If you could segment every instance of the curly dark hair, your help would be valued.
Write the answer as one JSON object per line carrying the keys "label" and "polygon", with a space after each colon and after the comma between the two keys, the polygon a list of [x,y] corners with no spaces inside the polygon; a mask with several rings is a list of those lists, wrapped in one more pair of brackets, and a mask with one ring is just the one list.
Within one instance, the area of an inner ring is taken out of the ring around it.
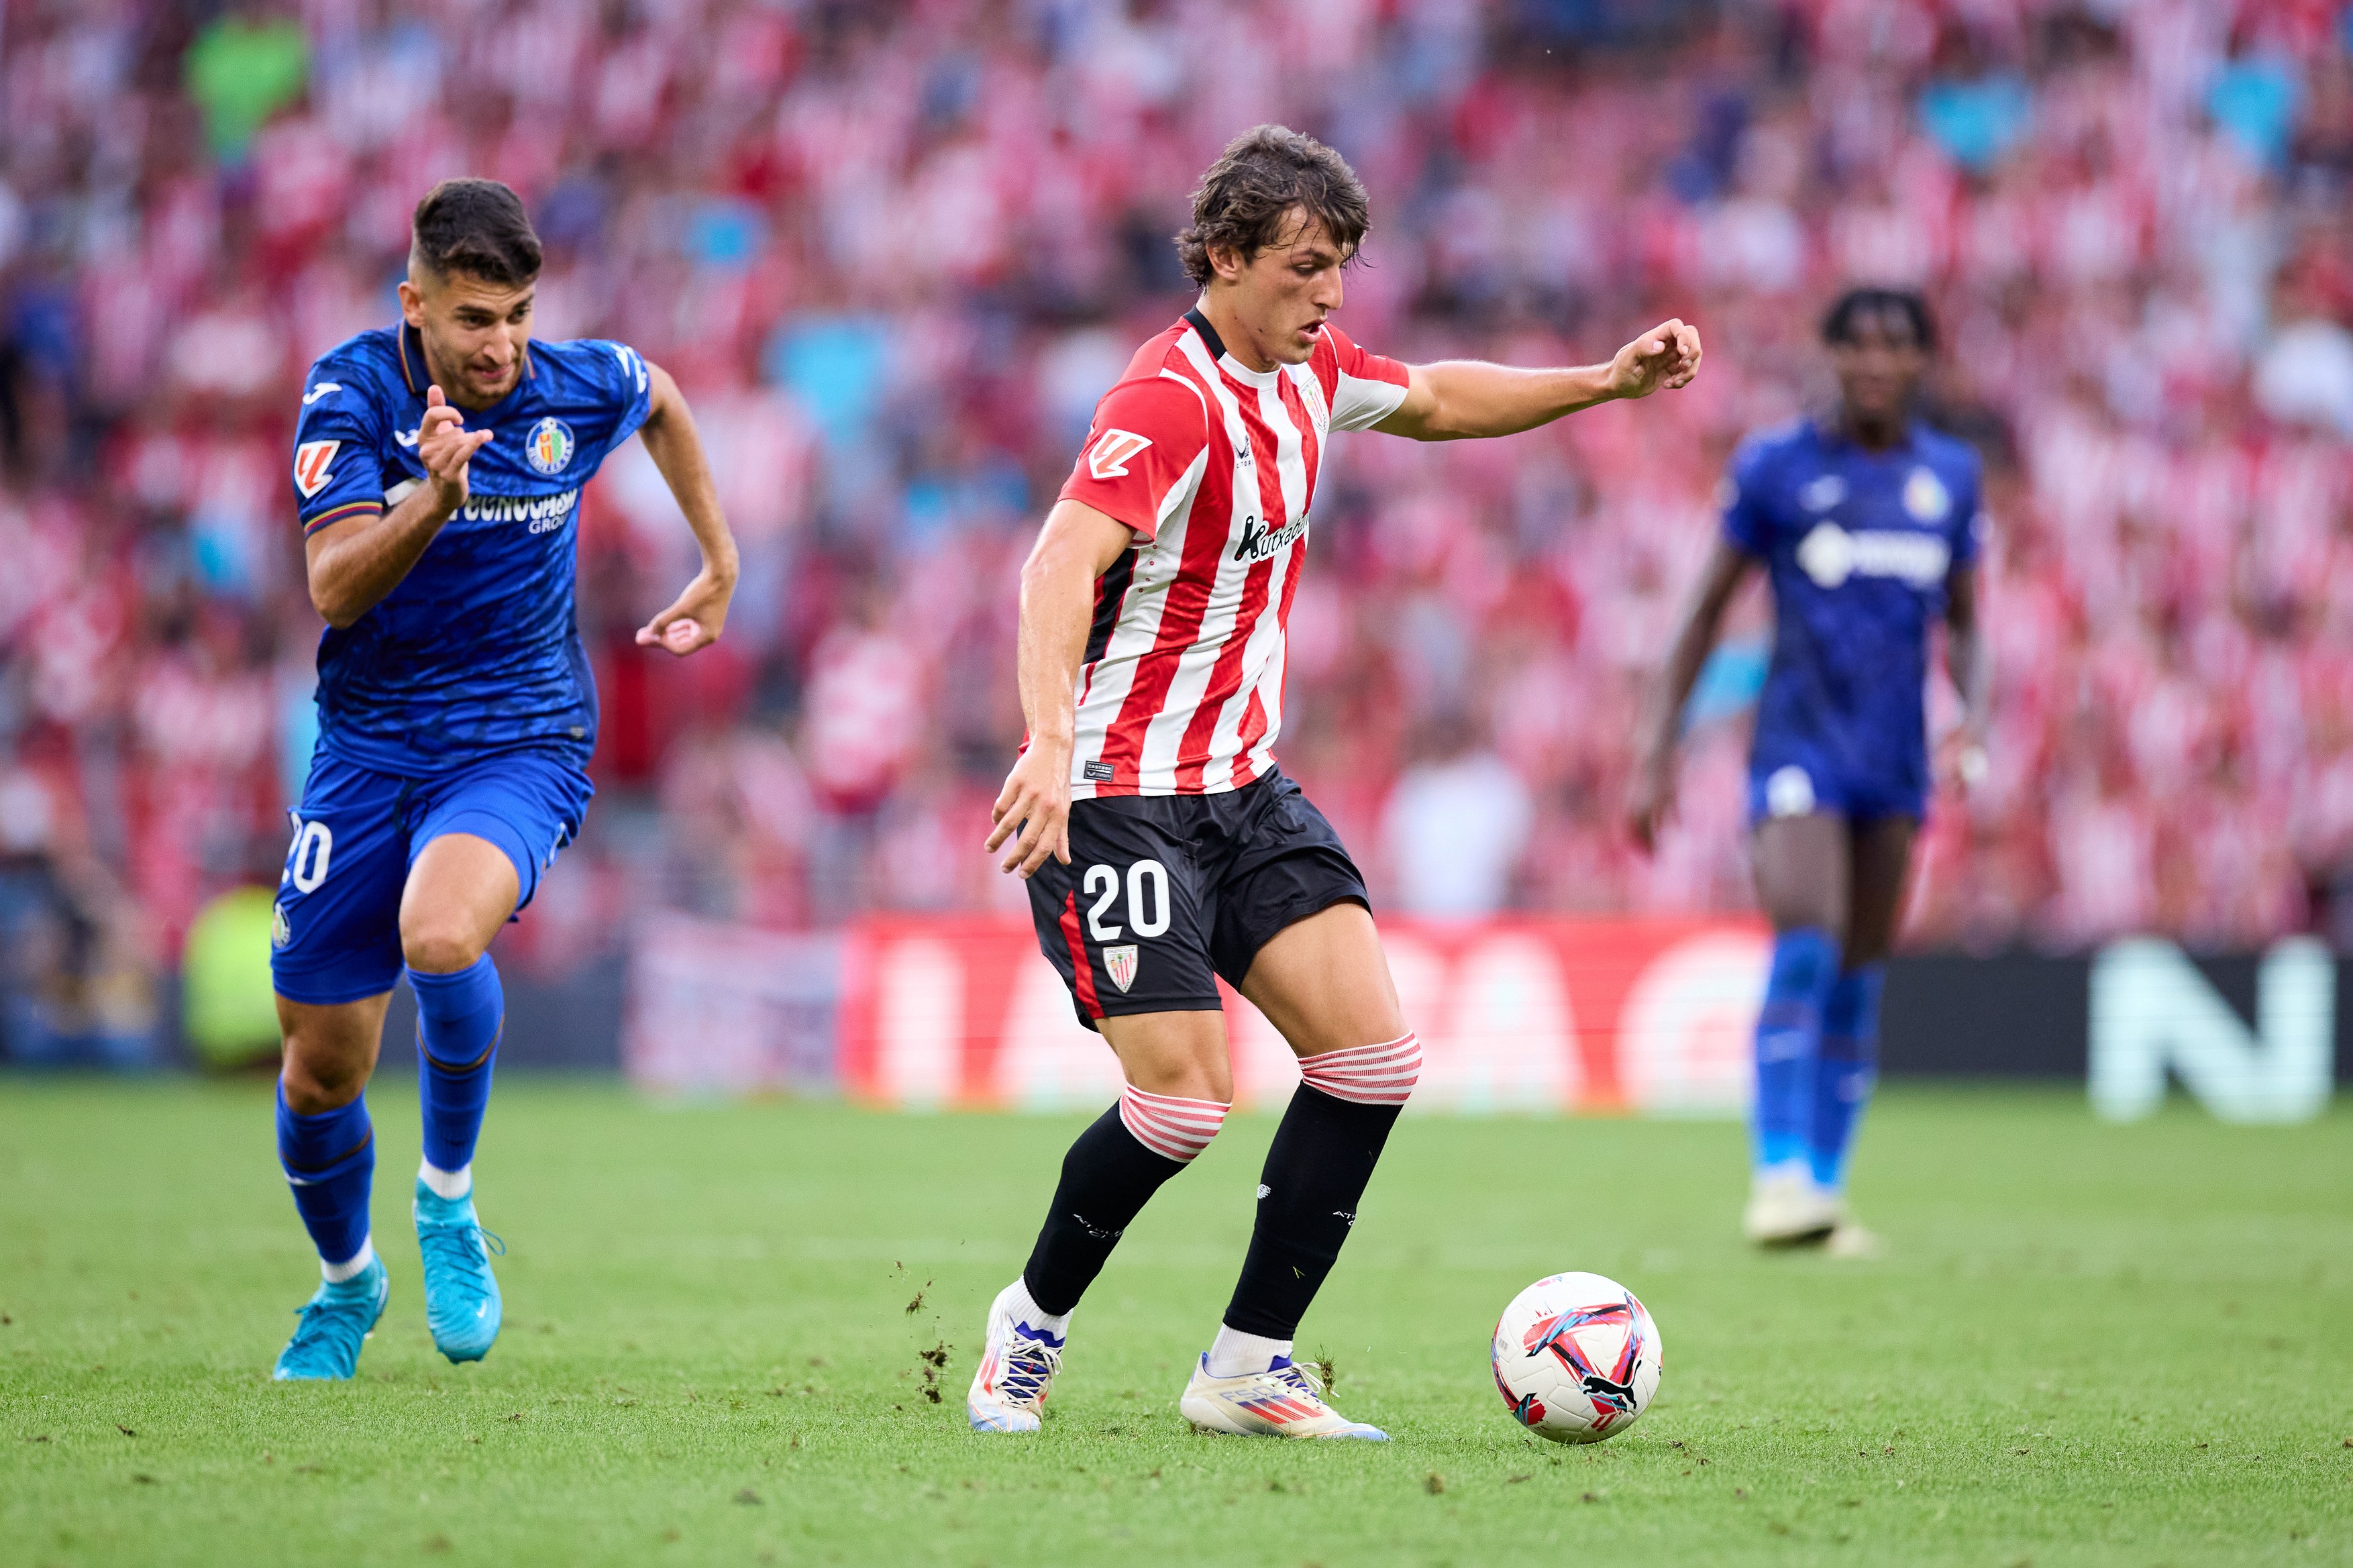
{"label": "curly dark hair", "polygon": [[503,183],[483,178],[451,178],[437,184],[419,203],[414,213],[412,257],[438,279],[459,271],[491,284],[512,288],[529,282],[538,275],[543,263],[543,248],[518,195]]}
{"label": "curly dark hair", "polygon": [[1247,260],[1281,237],[1287,216],[1296,207],[1319,221],[1345,255],[1352,257],[1369,226],[1369,201],[1362,182],[1340,154],[1314,139],[1280,125],[1261,124],[1235,138],[1205,173],[1192,198],[1192,223],[1174,237],[1184,269],[1196,284],[1205,286],[1215,273],[1208,254],[1212,247],[1232,247]]}
{"label": "curly dark hair", "polygon": [[1937,346],[1935,321],[1925,297],[1915,289],[1878,286],[1852,287],[1839,297],[1825,316],[1821,328],[1821,340],[1831,346],[1853,342],[1858,328],[1858,318],[1893,313],[1906,318],[1916,343],[1923,351],[1932,351]]}

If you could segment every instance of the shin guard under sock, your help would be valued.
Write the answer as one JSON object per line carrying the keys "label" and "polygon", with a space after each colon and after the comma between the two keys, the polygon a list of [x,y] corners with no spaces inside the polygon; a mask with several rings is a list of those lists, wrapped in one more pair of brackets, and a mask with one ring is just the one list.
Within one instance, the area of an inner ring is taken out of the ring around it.
{"label": "shin guard under sock", "polygon": [[311,1115],[295,1114],[287,1104],[281,1080],[276,1098],[276,1132],[279,1155],[301,1216],[325,1266],[343,1265],[361,1255],[370,1237],[370,1200],[375,1157],[372,1125],[363,1096],[342,1107]]}
{"label": "shin guard under sock", "polygon": [[1067,1316],[1099,1273],[1124,1230],[1160,1185],[1182,1171],[1214,1134],[1228,1108],[1217,1102],[1147,1094],[1132,1088],[1083,1132],[1068,1150],[1050,1211],[1021,1278],[1034,1302],[1048,1315]]}
{"label": "shin guard under sock", "polygon": [[1387,1138],[1418,1079],[1421,1058],[1417,1038],[1409,1034],[1399,1039],[1303,1059],[1302,1081],[1276,1132],[1263,1168],[1250,1247],[1223,1323],[1235,1331],[1273,1341],[1290,1341],[1342,1249]]}
{"label": "shin guard under sock", "polygon": [[1884,981],[1883,965],[1874,964],[1840,974],[1824,1008],[1820,1055],[1816,1071],[1808,1154],[1816,1184],[1831,1191],[1842,1189],[1853,1133],[1875,1084],[1880,1001]]}
{"label": "shin guard under sock", "polygon": [[1767,1170],[1806,1159],[1812,1127],[1815,1077],[1822,1031],[1822,1015],[1838,975],[1840,946],[1832,936],[1821,928],[1805,927],[1782,931],[1775,938],[1768,982],[1755,1036],[1756,1091],[1752,1127],[1757,1167]]}
{"label": "shin guard under sock", "polygon": [[425,1163],[441,1171],[457,1173],[470,1163],[486,1109],[503,1013],[502,993],[494,963],[486,953],[467,968],[445,974],[407,970],[418,1009],[418,1063]]}

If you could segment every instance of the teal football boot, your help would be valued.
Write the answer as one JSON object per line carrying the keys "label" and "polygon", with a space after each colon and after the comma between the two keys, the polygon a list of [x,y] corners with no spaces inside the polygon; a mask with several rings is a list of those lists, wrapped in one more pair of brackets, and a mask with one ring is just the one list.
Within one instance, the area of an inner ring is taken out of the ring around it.
{"label": "teal football boot", "polygon": [[491,1254],[504,1255],[504,1242],[480,1226],[471,1194],[453,1200],[440,1197],[420,1178],[415,1187],[414,1213],[423,1266],[427,1322],[436,1348],[452,1363],[481,1360],[495,1342],[501,1325],[502,1305],[500,1291],[488,1262]]}
{"label": "teal football boot", "polygon": [[273,1380],[349,1380],[354,1376],[363,1342],[380,1321],[389,1298],[388,1275],[379,1257],[359,1273],[342,1282],[323,1282],[310,1301],[299,1310],[298,1328],[273,1367]]}

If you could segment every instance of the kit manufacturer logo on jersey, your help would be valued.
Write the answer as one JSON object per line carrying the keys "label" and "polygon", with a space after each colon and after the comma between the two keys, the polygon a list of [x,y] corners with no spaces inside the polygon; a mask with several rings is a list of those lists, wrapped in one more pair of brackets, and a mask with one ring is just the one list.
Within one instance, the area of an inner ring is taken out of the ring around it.
{"label": "kit manufacturer logo on jersey", "polygon": [[1098,761],[1090,761],[1083,764],[1083,777],[1087,783],[1113,783],[1117,777],[1113,764]]}
{"label": "kit manufacturer logo on jersey", "polygon": [[1805,484],[1798,492],[1798,500],[1802,507],[1810,511],[1826,511],[1844,500],[1848,493],[1848,487],[1844,478],[1835,474],[1825,474]]}
{"label": "kit manufacturer logo on jersey", "polygon": [[572,429],[561,420],[549,416],[533,426],[526,438],[524,447],[527,459],[534,469],[543,475],[553,476],[561,472],[567,467],[576,449],[576,442]]}
{"label": "kit manufacturer logo on jersey", "polygon": [[1153,444],[1150,439],[1122,429],[1113,428],[1105,430],[1089,450],[1087,461],[1091,474],[1099,481],[1124,476],[1130,471],[1126,464]]}
{"label": "kit manufacturer logo on jersey", "polygon": [[313,405],[329,395],[343,390],[339,383],[324,382],[311,386],[302,397],[301,402],[306,407]]}
{"label": "kit manufacturer logo on jersey", "polygon": [[305,500],[314,498],[332,480],[331,465],[341,446],[340,440],[328,439],[303,443],[297,447],[294,467],[294,477],[297,489]]}
{"label": "kit manufacturer logo on jersey", "polygon": [[1103,952],[1106,973],[1123,994],[1129,992],[1138,972],[1138,947],[1134,943],[1103,948]]}
{"label": "kit manufacturer logo on jersey", "polygon": [[1924,466],[1915,468],[1907,479],[1902,495],[1903,503],[1907,513],[1921,523],[1930,524],[1941,522],[1950,512],[1952,502],[1948,489],[1933,471]]}

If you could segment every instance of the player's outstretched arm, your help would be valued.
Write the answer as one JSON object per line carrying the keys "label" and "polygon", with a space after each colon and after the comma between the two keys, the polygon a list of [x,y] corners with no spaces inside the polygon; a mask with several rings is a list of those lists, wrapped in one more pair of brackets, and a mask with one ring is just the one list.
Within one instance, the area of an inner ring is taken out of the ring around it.
{"label": "player's outstretched arm", "polygon": [[1682,714],[1708,656],[1716,642],[1725,610],[1757,560],[1725,539],[1718,538],[1696,589],[1681,616],[1664,668],[1654,683],[1641,723],[1641,748],[1628,810],[1630,832],[1645,855],[1654,848],[1659,831],[1672,811],[1677,746]]}
{"label": "player's outstretched arm", "polygon": [[673,378],[659,367],[648,364],[649,410],[638,434],[682,512],[702,552],[702,568],[681,594],[635,635],[638,647],[660,647],[676,656],[684,657],[715,642],[721,635],[739,571],[739,555],[721,509],[707,458],[690,410]]}
{"label": "player's outstretched arm", "polygon": [[468,496],[468,468],[471,457],[493,438],[491,430],[466,431],[460,411],[448,405],[439,385],[429,386],[418,434],[417,456],[427,471],[427,480],[386,511],[355,516],[321,529],[305,540],[308,584],[313,605],[332,627],[347,628],[396,586]]}
{"label": "player's outstretched arm", "polygon": [[1672,318],[1630,342],[1607,364],[1547,369],[1523,369],[1473,361],[1458,361],[1410,366],[1407,397],[1373,428],[1421,440],[1446,440],[1504,436],[1525,431],[1602,402],[1643,397],[1662,388],[1677,389],[1689,384],[1697,372],[1703,353],[1697,327]]}
{"label": "player's outstretched arm", "polygon": [[1977,566],[1973,563],[1958,563],[1950,569],[1946,586],[1946,657],[1947,671],[1964,705],[1961,720],[1939,742],[1939,772],[1947,779],[1971,788],[1982,781],[1988,765],[1986,745],[1990,716],[1991,678],[1989,650],[1979,616]]}
{"label": "player's outstretched arm", "polygon": [[1069,864],[1070,773],[1075,738],[1075,688],[1092,615],[1096,582],[1134,542],[1134,531],[1092,506],[1065,499],[1053,508],[1022,571],[1018,652],[1018,689],[1029,737],[992,809],[993,828],[985,846],[991,853],[1005,850],[999,869],[1029,878],[1050,856]]}

